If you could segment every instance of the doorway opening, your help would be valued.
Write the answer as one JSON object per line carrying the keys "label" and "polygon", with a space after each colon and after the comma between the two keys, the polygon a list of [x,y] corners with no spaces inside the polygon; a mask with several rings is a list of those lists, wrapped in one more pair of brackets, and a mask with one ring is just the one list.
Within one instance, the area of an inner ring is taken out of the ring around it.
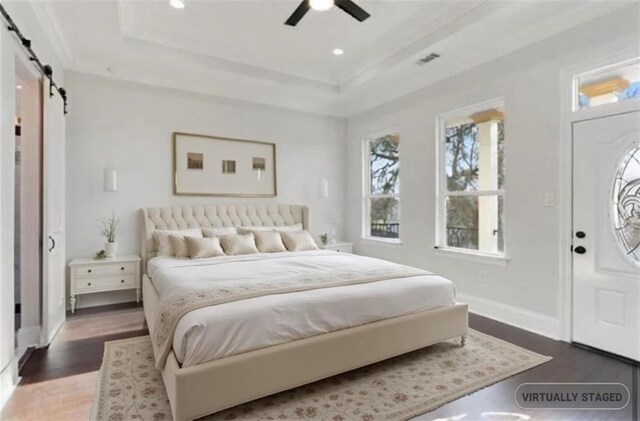
{"label": "doorway opening", "polygon": [[14,271],[15,341],[16,355],[22,356],[28,348],[40,345],[41,332],[42,250],[42,187],[43,183],[42,172],[43,165],[42,142],[42,91],[40,78],[17,57],[15,67],[15,137],[14,226]]}

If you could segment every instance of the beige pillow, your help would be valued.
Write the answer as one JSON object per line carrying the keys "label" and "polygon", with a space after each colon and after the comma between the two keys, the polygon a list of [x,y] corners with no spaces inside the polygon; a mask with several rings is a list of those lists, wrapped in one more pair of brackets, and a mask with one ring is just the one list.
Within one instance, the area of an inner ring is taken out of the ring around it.
{"label": "beige pillow", "polygon": [[218,237],[224,235],[233,235],[238,234],[236,227],[221,227],[217,228],[213,227],[207,227],[202,229],[203,236],[208,238],[213,237]]}
{"label": "beige pillow", "polygon": [[224,251],[228,255],[237,255],[258,253],[255,242],[254,234],[252,233],[241,235],[224,235],[220,237],[220,242]]}
{"label": "beige pillow", "polygon": [[220,241],[218,237],[207,238],[189,237],[184,237],[184,240],[188,249],[189,257],[193,259],[205,258],[221,256],[224,256],[225,254],[220,244]]}
{"label": "beige pillow", "polygon": [[274,231],[279,232],[298,231],[302,231],[303,227],[301,223],[285,226],[245,226],[237,227],[238,234],[245,234],[251,232],[257,232]]}
{"label": "beige pillow", "polygon": [[180,235],[170,235],[169,237],[172,244],[174,256],[180,258],[186,258],[190,257],[189,255],[189,251],[186,244],[185,237]]}
{"label": "beige pillow", "polygon": [[175,256],[175,254],[170,236],[183,236],[202,237],[202,232],[200,228],[192,228],[194,229],[176,230],[155,230],[153,234],[156,241],[158,251],[157,254],[159,256]]}
{"label": "beige pillow", "polygon": [[317,250],[318,248],[315,242],[311,236],[308,231],[293,231],[289,232],[281,232],[282,239],[288,251],[298,251]]}
{"label": "beige pillow", "polygon": [[255,242],[258,250],[262,253],[283,252],[287,251],[282,240],[281,233],[274,231],[258,231],[253,234],[255,238]]}

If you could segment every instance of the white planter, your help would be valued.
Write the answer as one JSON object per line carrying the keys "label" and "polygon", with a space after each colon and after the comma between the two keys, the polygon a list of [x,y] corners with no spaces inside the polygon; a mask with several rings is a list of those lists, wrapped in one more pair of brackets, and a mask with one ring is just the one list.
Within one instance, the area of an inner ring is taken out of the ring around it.
{"label": "white planter", "polygon": [[112,258],[116,257],[118,244],[117,242],[109,242],[105,243],[105,253],[107,258]]}

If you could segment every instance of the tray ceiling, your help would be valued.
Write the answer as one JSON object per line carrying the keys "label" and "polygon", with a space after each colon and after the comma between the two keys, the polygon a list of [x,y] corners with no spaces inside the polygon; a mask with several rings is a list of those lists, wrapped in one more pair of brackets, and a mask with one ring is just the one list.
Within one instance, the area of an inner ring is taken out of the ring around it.
{"label": "tray ceiling", "polygon": [[[57,46],[67,69],[155,85],[339,116],[351,115],[428,85],[449,76],[624,6],[624,2],[538,1],[390,1],[358,0],[372,17],[361,24],[336,8],[325,12],[310,12],[296,28],[282,24],[300,2],[284,0],[185,1],[186,9],[178,10],[171,7],[168,0],[146,1],[113,0],[109,1],[41,1],[31,1],[31,7]],[[415,61],[432,52],[440,53],[443,57],[419,67]],[[345,54],[337,57],[331,53],[334,48],[344,49]]]}

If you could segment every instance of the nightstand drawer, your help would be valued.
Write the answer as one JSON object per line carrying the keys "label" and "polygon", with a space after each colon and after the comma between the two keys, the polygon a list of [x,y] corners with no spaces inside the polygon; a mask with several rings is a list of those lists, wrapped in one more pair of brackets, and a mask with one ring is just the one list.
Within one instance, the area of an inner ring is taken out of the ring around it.
{"label": "nightstand drawer", "polygon": [[342,243],[331,243],[319,246],[320,249],[346,253],[352,253],[353,248],[351,243],[346,243],[340,242]]}
{"label": "nightstand drawer", "polygon": [[139,263],[127,262],[129,263],[121,263],[88,265],[76,266],[75,271],[76,276],[80,277],[108,275],[129,274],[135,274],[135,265]]}
{"label": "nightstand drawer", "polygon": [[337,252],[351,253],[352,252],[352,248],[350,246],[347,246],[343,247],[336,247],[331,249]]}
{"label": "nightstand drawer", "polygon": [[116,287],[131,288],[136,286],[135,275],[123,275],[121,276],[114,276],[92,277],[77,279],[75,286],[76,291],[98,290],[103,289],[110,289]]}

